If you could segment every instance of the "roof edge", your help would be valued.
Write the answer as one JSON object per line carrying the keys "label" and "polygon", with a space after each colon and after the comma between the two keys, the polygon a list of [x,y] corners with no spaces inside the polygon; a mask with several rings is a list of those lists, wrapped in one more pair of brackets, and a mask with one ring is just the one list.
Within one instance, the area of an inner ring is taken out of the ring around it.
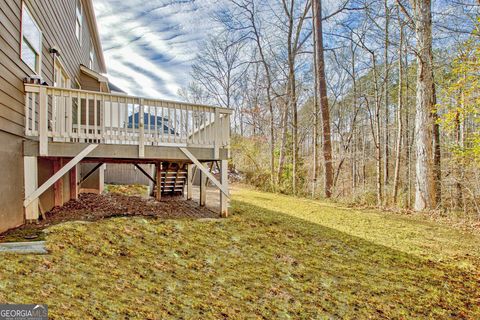
{"label": "roof edge", "polygon": [[90,27],[92,36],[93,42],[96,48],[96,53],[98,60],[98,62],[101,73],[107,73],[107,70],[104,56],[101,42],[97,23],[94,9],[92,0],[84,0],[85,4],[85,8],[87,21]]}
{"label": "roof edge", "polygon": [[108,83],[108,78],[105,76],[93,70],[82,64],[80,66],[80,71],[85,74],[95,79],[100,82]]}

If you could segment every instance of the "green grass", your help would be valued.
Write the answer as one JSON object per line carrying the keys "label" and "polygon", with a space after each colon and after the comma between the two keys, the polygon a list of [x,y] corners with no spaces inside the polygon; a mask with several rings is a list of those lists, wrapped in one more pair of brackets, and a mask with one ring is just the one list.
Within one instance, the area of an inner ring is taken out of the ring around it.
{"label": "green grass", "polygon": [[480,236],[462,232],[440,224],[371,211],[357,211],[323,203],[243,189],[234,191],[231,218],[215,220],[160,220],[136,218],[117,218],[90,223],[71,222],[51,227],[47,234],[48,255],[2,255],[0,267],[0,302],[19,303],[47,303],[52,319],[179,319],[256,319],[311,319],[336,318],[343,319],[386,318],[478,319],[480,315]]}
{"label": "green grass", "polygon": [[136,184],[134,185],[120,185],[109,184],[105,185],[105,192],[110,193],[117,193],[130,196],[133,196],[148,197],[148,186]]}

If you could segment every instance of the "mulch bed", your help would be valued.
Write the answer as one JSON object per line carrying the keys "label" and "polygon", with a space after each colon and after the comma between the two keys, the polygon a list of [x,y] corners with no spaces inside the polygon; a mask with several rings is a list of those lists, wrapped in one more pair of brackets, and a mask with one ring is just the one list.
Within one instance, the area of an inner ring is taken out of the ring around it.
{"label": "mulch bed", "polygon": [[27,224],[15,229],[10,230],[5,233],[0,235],[0,242],[10,241],[43,240],[44,236],[41,230],[53,225],[69,221],[95,221],[113,217],[126,216],[140,216],[166,219],[189,218],[218,218],[219,214],[210,210],[205,207],[200,207],[196,202],[184,200],[183,197],[168,197],[158,201],[152,198],[148,198],[136,196],[131,196],[115,193],[109,193],[100,195],[91,193],[82,193],[77,200],[71,200],[60,207],[56,207],[46,213],[46,220],[40,220],[34,224]]}

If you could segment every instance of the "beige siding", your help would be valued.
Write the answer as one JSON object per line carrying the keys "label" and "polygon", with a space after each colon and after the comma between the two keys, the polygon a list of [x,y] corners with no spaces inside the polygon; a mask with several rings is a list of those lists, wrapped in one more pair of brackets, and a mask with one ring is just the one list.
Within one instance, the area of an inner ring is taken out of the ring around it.
{"label": "beige siding", "polygon": [[[146,177],[141,171],[132,164],[107,164],[105,172],[105,183],[110,184],[134,184],[149,185],[151,180]],[[142,164],[141,167],[148,173],[153,177],[154,175],[155,166],[150,164]]]}
{"label": "beige siding", "polygon": [[[49,85],[53,85],[53,70],[54,60],[48,49],[54,46],[60,50],[60,60],[73,83],[80,80],[80,63],[88,66],[91,41],[90,34],[84,8],[83,23],[83,31],[82,44],[80,44],[75,35],[75,0],[47,0],[43,1],[33,0],[25,0],[26,4],[42,32],[42,59],[41,76]],[[24,99],[23,78],[34,73],[23,63],[20,57],[22,2],[17,0],[5,0],[0,2],[0,129],[18,136],[23,136],[24,109],[23,105]],[[95,56],[94,67],[98,73],[98,57]]]}
{"label": "beige siding", "polygon": [[96,91],[101,91],[100,88],[100,82],[87,75],[83,73],[81,73],[79,79],[80,84],[83,90]]}
{"label": "beige siding", "polygon": [[0,143],[2,147],[0,149],[0,163],[2,167],[2,183],[0,185],[0,232],[20,225],[24,223],[23,204],[23,162],[23,156],[21,152],[22,139],[0,131]]}
{"label": "beige siding", "polygon": [[[34,73],[20,58],[22,0],[0,0],[0,142],[2,146],[0,150],[0,166],[5,169],[3,180],[7,182],[0,185],[0,232],[22,224],[24,217],[22,204],[24,197],[23,177],[22,142],[24,138],[24,92],[23,79]],[[73,84],[80,80],[80,64],[89,65],[89,57],[91,40],[85,9],[83,17],[83,31],[82,44],[80,45],[75,35],[75,0],[24,0],[32,15],[42,32],[42,58],[41,75],[48,85],[53,85],[53,72],[54,60],[48,49],[54,46],[58,48],[61,54],[60,59]],[[53,172],[52,161],[44,159],[38,162],[39,174],[39,184],[45,181]],[[51,187],[40,199],[43,207],[48,211],[53,205],[53,191]],[[64,200],[67,200],[69,183],[67,175],[64,179]],[[98,68],[98,56],[95,56],[94,71],[101,72]]]}

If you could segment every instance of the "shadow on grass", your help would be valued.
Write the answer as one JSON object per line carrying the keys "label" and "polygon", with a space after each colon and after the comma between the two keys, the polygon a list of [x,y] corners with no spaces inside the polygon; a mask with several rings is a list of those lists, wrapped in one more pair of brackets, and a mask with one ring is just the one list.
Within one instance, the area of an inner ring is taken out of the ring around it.
{"label": "shadow on grass", "polygon": [[480,319],[479,300],[479,275],[425,259],[362,239],[340,231],[244,202],[233,200],[231,218],[210,220],[171,220],[135,218],[127,217],[102,220],[87,224],[71,222],[51,227],[47,236],[48,255],[38,256],[2,255],[0,267],[0,303],[47,303],[52,319],[323,319],[421,318],[446,319]]}
{"label": "shadow on grass", "polygon": [[357,315],[394,318],[408,316],[451,318],[480,318],[480,280],[479,273],[473,273],[445,264],[439,263],[368,241],[358,237],[296,217],[273,211],[241,201],[233,201],[233,218],[247,219],[254,229],[267,231],[257,239],[265,245],[269,245],[272,254],[279,256],[287,255],[296,261],[296,267],[291,269],[292,274],[302,278],[311,293],[318,295],[319,305],[326,313],[342,317]]}

